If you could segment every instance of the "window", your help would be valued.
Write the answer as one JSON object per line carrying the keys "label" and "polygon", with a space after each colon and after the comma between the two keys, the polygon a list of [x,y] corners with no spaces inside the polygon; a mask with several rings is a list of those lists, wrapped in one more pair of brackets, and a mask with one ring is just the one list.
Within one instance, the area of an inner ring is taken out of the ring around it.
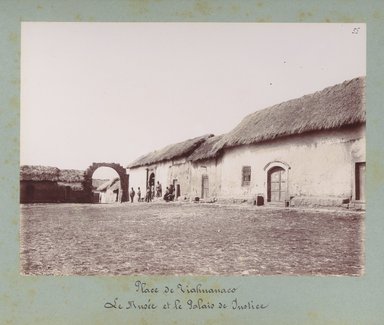
{"label": "window", "polygon": [[242,171],[242,186],[246,186],[250,185],[251,177],[251,167],[249,166],[243,166]]}

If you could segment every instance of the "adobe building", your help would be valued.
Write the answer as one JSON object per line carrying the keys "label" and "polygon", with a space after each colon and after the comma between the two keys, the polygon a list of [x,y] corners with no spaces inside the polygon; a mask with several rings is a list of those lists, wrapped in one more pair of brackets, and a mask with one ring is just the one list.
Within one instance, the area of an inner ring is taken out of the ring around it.
{"label": "adobe building", "polygon": [[98,187],[96,191],[97,192],[99,193],[98,202],[101,203],[112,203],[121,202],[121,192],[122,194],[120,180],[117,176],[117,178],[112,179],[105,182]]}
{"label": "adobe building", "polygon": [[166,187],[172,184],[175,189],[175,194],[176,198],[181,197],[186,198],[190,198],[190,171],[188,158],[207,138],[214,136],[210,134],[191,139],[175,144],[169,145],[162,149],[145,155],[128,165],[128,170],[130,186],[137,192],[139,186],[144,197],[147,187],[156,186],[157,182],[161,184],[163,193],[165,193]]}
{"label": "adobe building", "polygon": [[[125,168],[118,164],[101,162],[103,163],[92,163],[86,170],[60,169],[55,167],[43,166],[24,165],[20,167],[20,203],[99,203],[102,193],[96,189],[101,185],[100,180],[92,178],[95,171],[101,167],[106,167],[114,169],[118,175],[118,182],[114,181],[113,190],[109,188],[108,195],[110,190],[114,193],[110,195],[116,197],[118,202],[127,202],[129,181]],[[111,201],[110,197],[107,201]]]}
{"label": "adobe building", "polygon": [[266,202],[288,202],[292,205],[312,204],[327,205],[339,205],[344,201],[365,201],[365,123],[364,78],[357,78],[297,99],[288,101],[254,113],[248,116],[235,128],[216,143],[212,151],[221,156],[220,166],[221,180],[220,198],[240,198],[249,199],[257,195],[262,195]]}
{"label": "adobe building", "polygon": [[84,179],[84,171],[68,169],[61,170],[55,167],[25,165],[20,167],[20,203],[44,203],[85,202],[85,195],[82,183]]}
{"label": "adobe building", "polygon": [[[129,166],[129,172],[132,186],[146,187],[153,177],[164,185],[173,181],[180,186],[180,196],[191,201],[195,198],[255,202],[256,198],[261,198],[260,202],[289,206],[310,205],[338,206],[348,202],[365,204],[365,113],[365,78],[356,78],[306,96],[288,101],[253,113],[244,118],[238,126],[228,133],[221,136],[208,136],[187,140],[184,144],[195,144],[184,150],[175,150],[185,147],[181,143],[169,146],[157,152],[148,154]],[[165,155],[168,149],[176,154]]]}

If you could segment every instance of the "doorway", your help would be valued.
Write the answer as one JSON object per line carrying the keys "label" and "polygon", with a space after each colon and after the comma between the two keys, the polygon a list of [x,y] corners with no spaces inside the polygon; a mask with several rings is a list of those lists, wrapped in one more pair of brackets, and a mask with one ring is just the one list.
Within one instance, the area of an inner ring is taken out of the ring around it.
{"label": "doorway", "polygon": [[150,187],[151,189],[153,185],[154,187],[155,183],[155,174],[152,172],[149,177],[148,182],[149,189]]}
{"label": "doorway", "polygon": [[208,198],[209,196],[209,180],[208,175],[203,175],[202,178],[202,196],[201,196],[204,200],[204,198]]}
{"label": "doorway", "polygon": [[355,196],[356,200],[363,201],[365,201],[365,174],[366,166],[365,162],[359,162],[361,163],[356,163],[355,168]]}
{"label": "doorway", "polygon": [[286,196],[286,172],[284,168],[277,166],[272,168],[268,171],[268,177],[267,184],[268,182],[267,195],[267,201],[270,202],[282,202],[285,200]]}

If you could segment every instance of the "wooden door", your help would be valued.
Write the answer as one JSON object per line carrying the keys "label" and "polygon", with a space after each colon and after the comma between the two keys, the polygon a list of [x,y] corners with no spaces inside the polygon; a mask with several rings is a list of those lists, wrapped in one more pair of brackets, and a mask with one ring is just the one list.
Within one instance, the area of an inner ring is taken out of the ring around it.
{"label": "wooden door", "polygon": [[273,167],[268,173],[268,202],[282,202],[285,200],[286,184],[286,174],[285,170],[281,167]]}
{"label": "wooden door", "polygon": [[208,198],[209,196],[209,182],[208,175],[203,175],[202,178],[202,198]]}
{"label": "wooden door", "polygon": [[365,201],[365,173],[366,167],[365,162],[361,162],[363,163],[356,163],[355,172],[355,178],[356,200]]}

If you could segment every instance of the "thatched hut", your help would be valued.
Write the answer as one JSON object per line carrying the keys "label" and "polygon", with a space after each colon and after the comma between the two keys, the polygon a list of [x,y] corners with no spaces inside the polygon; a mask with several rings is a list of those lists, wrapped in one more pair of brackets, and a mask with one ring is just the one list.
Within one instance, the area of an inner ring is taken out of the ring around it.
{"label": "thatched hut", "polygon": [[45,203],[68,202],[84,202],[84,191],[83,186],[84,172],[80,170],[67,169],[61,170],[55,167],[43,166],[24,165],[20,167],[20,203]]}
{"label": "thatched hut", "polygon": [[140,158],[129,166],[132,182],[136,186],[146,187],[152,176],[166,184],[183,179],[182,193],[192,198],[197,197],[210,200],[214,197],[220,200],[241,201],[287,205],[336,205],[353,201],[360,203],[365,201],[364,189],[365,161],[365,77],[351,80],[299,98],[290,100],[253,113],[244,118],[232,131],[220,136],[206,136],[189,140],[151,153]]}
{"label": "thatched hut", "polygon": [[291,100],[256,112],[244,118],[240,124],[216,142],[209,152],[209,158],[221,154],[221,197],[253,200],[257,194],[264,197],[264,201],[272,203],[338,205],[349,200],[364,201],[365,143],[365,78],[356,78],[300,98]]}
{"label": "thatched hut", "polygon": [[170,184],[174,185],[176,198],[189,196],[190,186],[190,175],[189,164],[187,158],[208,139],[214,135],[211,134],[205,135],[167,146],[162,149],[146,154],[127,166],[130,179],[130,187],[133,187],[136,193],[139,186],[143,196],[147,188],[152,186],[156,187],[157,181],[162,185],[163,193]]}
{"label": "thatched hut", "polygon": [[96,191],[100,193],[99,198],[99,203],[110,203],[121,202],[121,186],[119,177],[115,178],[107,181],[98,187]]}

